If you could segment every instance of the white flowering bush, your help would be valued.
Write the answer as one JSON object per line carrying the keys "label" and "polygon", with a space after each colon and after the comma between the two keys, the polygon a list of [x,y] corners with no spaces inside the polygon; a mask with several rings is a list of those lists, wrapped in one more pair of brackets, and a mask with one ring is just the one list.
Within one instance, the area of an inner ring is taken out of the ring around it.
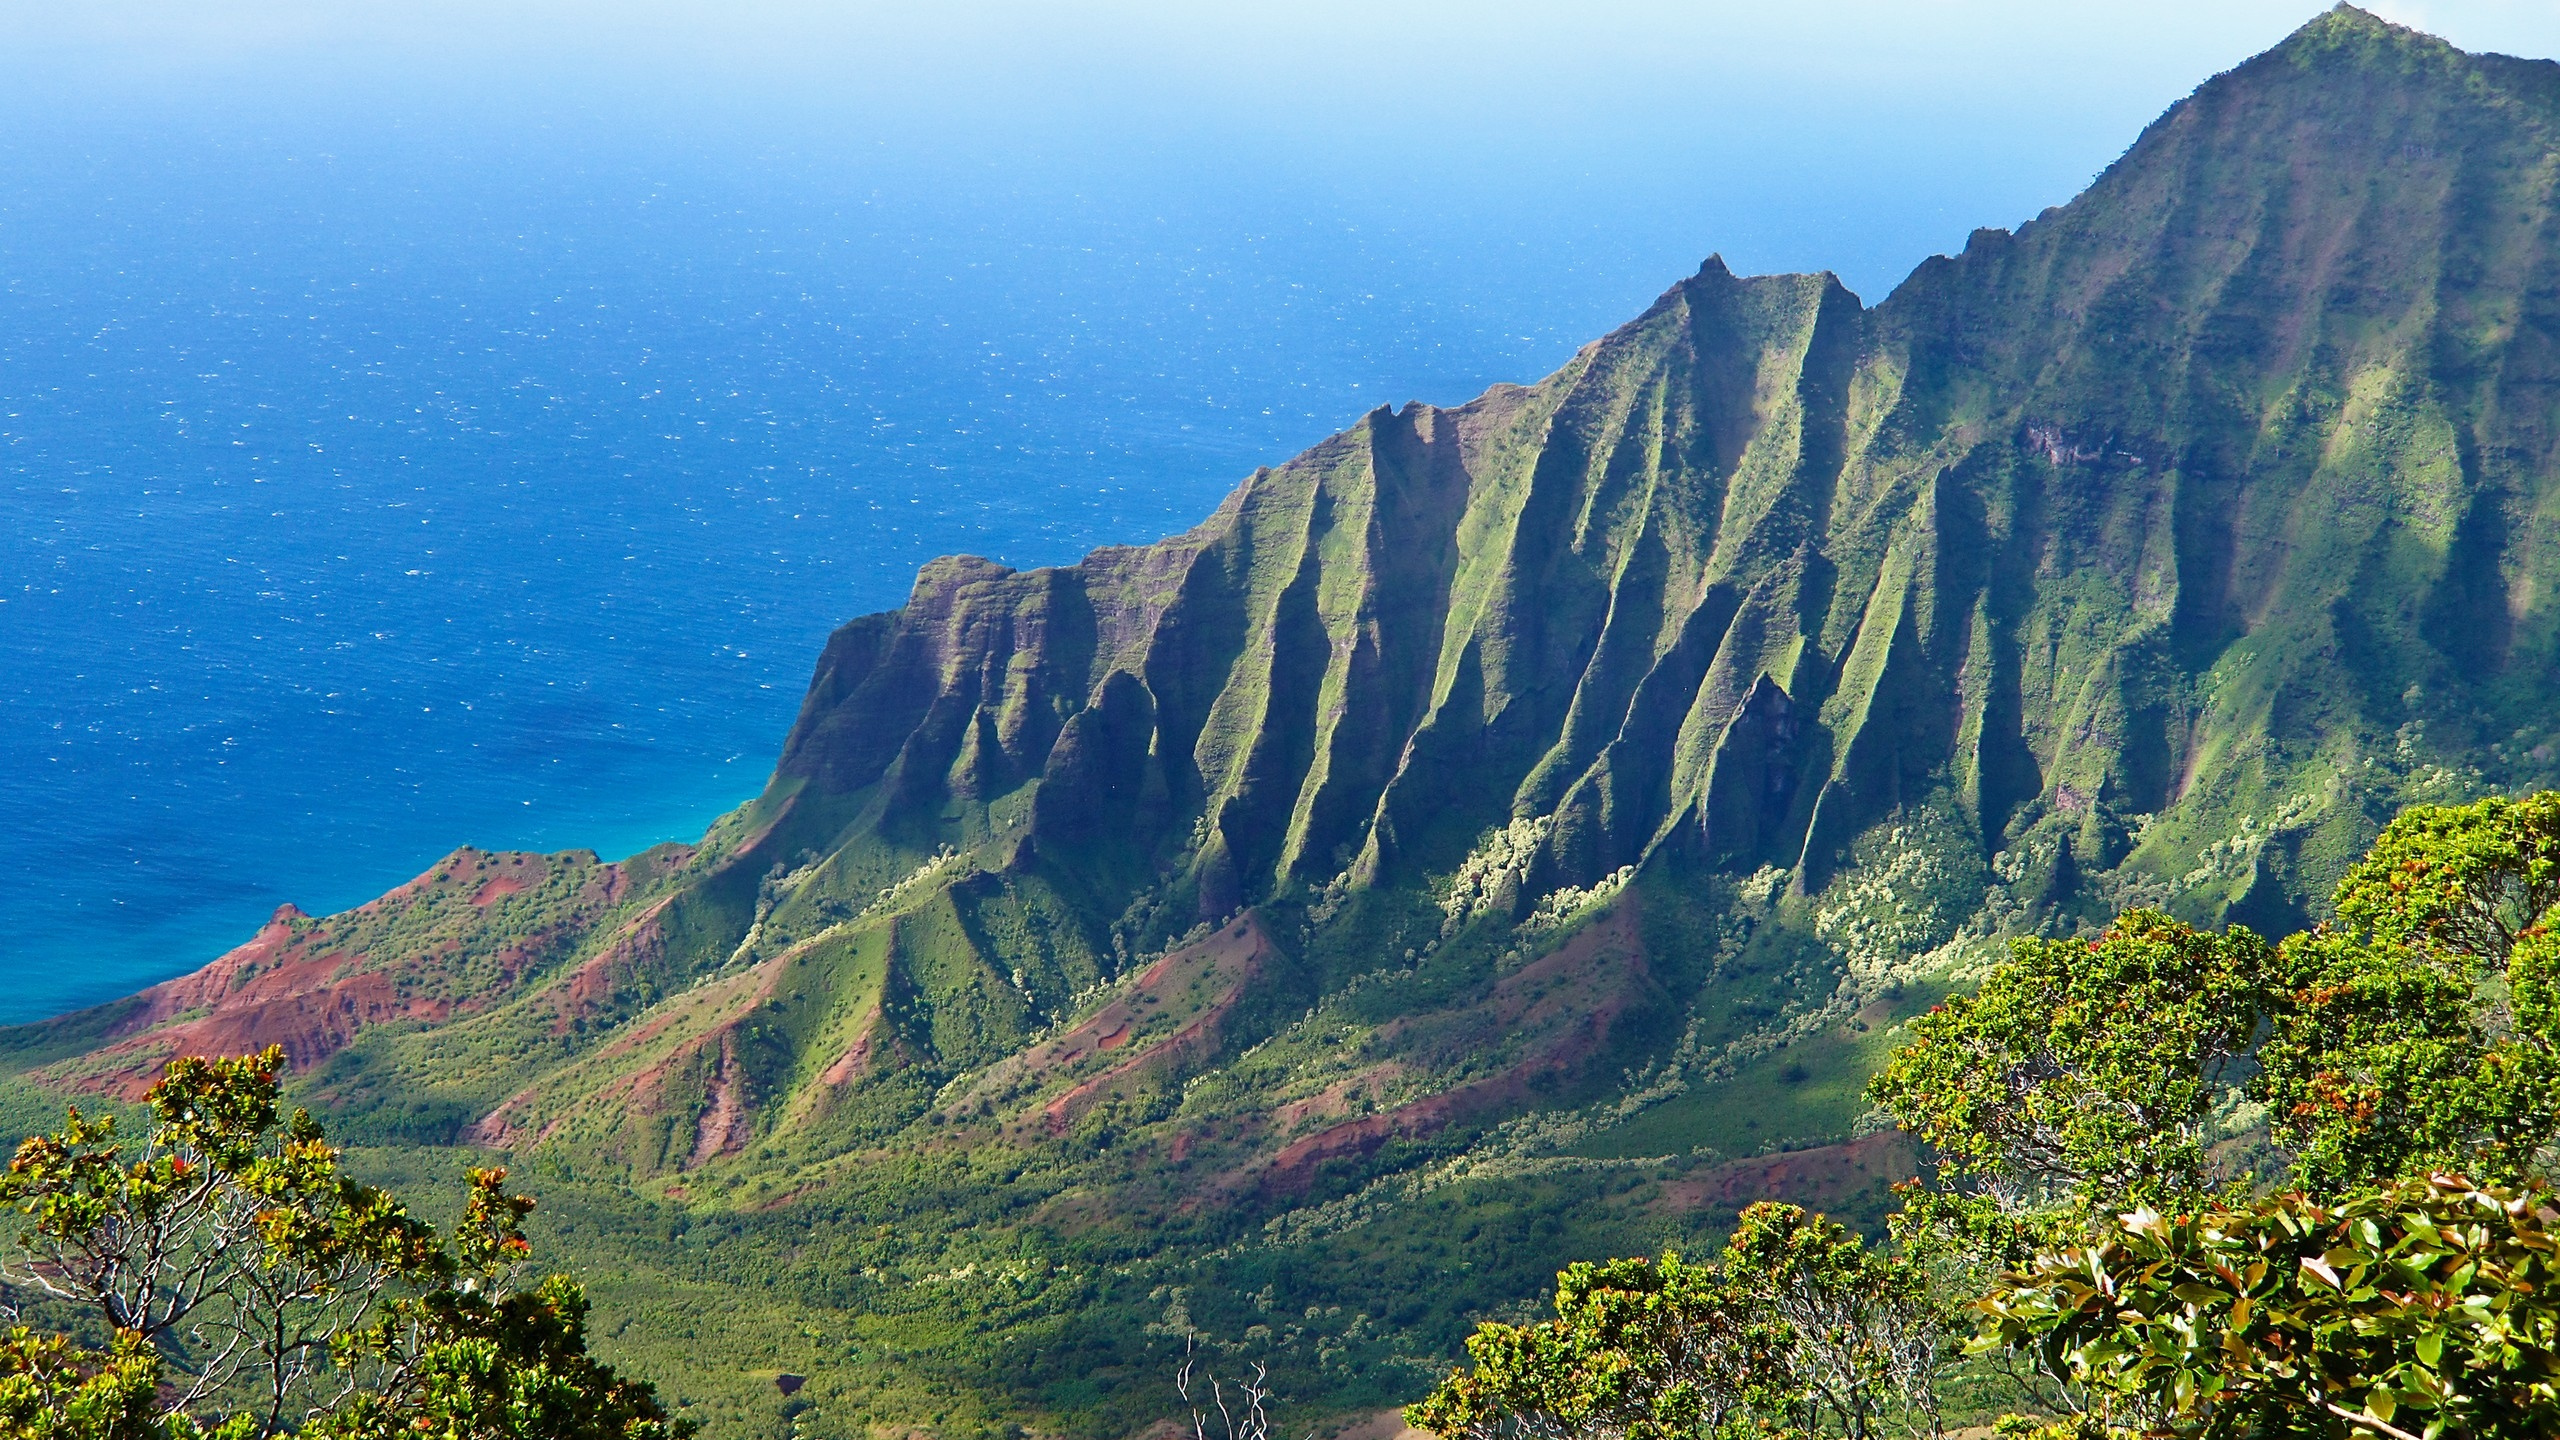
{"label": "white flowering bush", "polygon": [[1956,938],[1960,926],[1981,907],[1986,882],[1974,846],[1954,817],[1924,806],[1906,813],[1904,818],[1860,841],[1851,867],[1825,889],[1814,911],[1814,932],[1843,958],[1852,990],[1864,991],[1878,982],[1917,972],[1920,961]]}
{"label": "white flowering bush", "polygon": [[1508,826],[1488,831],[1449,879],[1442,901],[1444,920],[1441,933],[1444,938],[1454,934],[1470,920],[1488,909],[1507,884],[1515,888],[1524,880],[1538,849],[1552,833],[1553,816],[1538,816],[1511,822]]}

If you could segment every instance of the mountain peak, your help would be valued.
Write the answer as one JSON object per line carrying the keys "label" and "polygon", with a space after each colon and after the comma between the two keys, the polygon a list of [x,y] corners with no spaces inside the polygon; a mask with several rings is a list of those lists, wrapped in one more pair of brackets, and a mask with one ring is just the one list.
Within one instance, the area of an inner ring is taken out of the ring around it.
{"label": "mountain peak", "polygon": [[2301,27],[2302,31],[2330,30],[2337,32],[2413,35],[2419,32],[2396,24],[2372,12],[2343,1]]}
{"label": "mountain peak", "polygon": [[2369,59],[2395,52],[2403,57],[2469,58],[2466,52],[2431,34],[2405,26],[2354,5],[2341,3],[2306,22],[2267,54],[2269,58],[2282,57],[2300,62],[2333,59]]}
{"label": "mountain peak", "polygon": [[[965,555],[926,564],[905,608],[850,621],[828,642],[767,794],[703,838],[620,863],[463,850],[371,907],[268,929],[210,969],[117,1004],[0,1036],[0,1079],[139,1097],[168,1055],[284,1045],[339,1134],[512,1149],[653,1203],[813,1226],[805,1277],[838,1294],[840,1255],[946,1271],[951,1216],[982,1254],[1120,1253],[1229,1297],[1271,1292],[1276,1314],[1317,1299],[1400,1356],[1524,1295],[1520,1267],[1373,1263],[1444,1222],[1443,1157],[1519,1155],[1523,1135],[1575,1162],[1520,1191],[1479,1170],[1487,1214],[1566,1215],[1593,1247],[1654,1244],[1666,1217],[1753,1177],[1838,1175],[1837,1210],[1889,1168],[1855,1133],[1876,1037],[1932,1005],[2007,937],[2091,931],[2136,897],[2197,924],[2300,929],[2382,817],[2413,801],[2560,787],[2560,425],[2560,208],[2544,178],[2560,136],[2560,66],[2478,56],[2344,5],[2175,106],[2086,194],[2010,232],[1986,227],[1869,309],[1826,274],[1735,275],[1719,255],[1548,377],[1448,409],[1388,410],[1244,481],[1191,531],[1026,573]],[[1094,1340],[1047,1352],[1004,1404],[1123,1408],[1022,1413],[1046,1434],[1119,1433],[1160,1396],[1139,1357],[1158,1313],[1136,1283],[1025,1315]],[[1593,1157],[1663,1169],[1638,1191],[1572,1178]],[[1318,1404],[1376,1403],[1372,1378],[1328,1366]],[[830,1334],[886,1323],[865,1297],[822,1306]],[[1441,1310],[1405,1309],[1414,1273],[1433,1276]]]}

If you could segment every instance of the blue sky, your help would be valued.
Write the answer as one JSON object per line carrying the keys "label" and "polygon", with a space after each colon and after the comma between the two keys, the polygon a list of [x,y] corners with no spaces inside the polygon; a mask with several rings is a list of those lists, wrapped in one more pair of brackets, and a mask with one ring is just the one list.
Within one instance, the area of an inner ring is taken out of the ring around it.
{"label": "blue sky", "polygon": [[[627,850],[693,834],[759,783],[829,627],[899,601],[917,563],[956,550],[1038,565],[1183,529],[1256,465],[1280,460],[1384,401],[1462,402],[1495,380],[1535,380],[1719,251],[1740,271],[1832,269],[1872,302],[1926,256],[2069,199],[2175,99],[2309,19],[2313,4],[1768,0],[1716,3],[867,4],[353,0],[0,0],[0,840],[0,1022],[104,998],[200,963],[246,936],[280,899],[327,911],[377,895],[460,842]],[[2560,53],[2560,2],[2394,5],[2393,13],[2473,48]]]}
{"label": "blue sky", "polygon": [[[355,144],[386,127],[487,138],[564,127],[720,163],[895,156],[961,184],[1083,187],[1136,204],[1213,171],[1221,194],[1259,195],[1274,214],[1314,203],[1400,224],[1569,252],[1592,249],[1667,281],[1714,247],[1743,270],[1835,268],[1872,300],[1927,252],[1954,248],[1975,224],[2012,223],[2071,195],[2167,103],[2315,14],[2303,0],[2173,0],[2142,5],[1879,0],[1699,4],[1297,0],[1287,4],[745,3],[157,3],[0,3],[0,73],[18,129],[71,143],[161,126],[285,136],[303,145]],[[2470,47],[2540,55],[2560,53],[2560,4],[2549,0],[2401,0],[2378,8]]]}

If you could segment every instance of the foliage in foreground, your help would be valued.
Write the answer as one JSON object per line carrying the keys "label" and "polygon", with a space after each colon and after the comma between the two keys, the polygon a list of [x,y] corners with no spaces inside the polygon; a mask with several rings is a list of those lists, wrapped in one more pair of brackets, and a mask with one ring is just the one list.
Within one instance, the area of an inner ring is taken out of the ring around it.
{"label": "foliage in foreground", "polygon": [[[1838,1250],[1863,1295],[1905,1297],[1894,1342],[1827,1348],[1778,1299],[1822,1290],[1831,1271],[1773,1262],[1745,1244],[1777,1217],[1757,1206],[1719,1266],[1622,1260],[1561,1275],[1555,1320],[1535,1327],[1484,1326],[1468,1344],[1474,1363],[1408,1412],[1415,1424],[1465,1440],[1723,1440],[1744,1435],[1939,1433],[1940,1405],[1928,1386],[1969,1356],[2006,1362],[2018,1405],[2061,1420],[2011,1416],[2003,1434],[2517,1440],[2560,1433],[2560,1200],[2542,1178],[2560,1134],[2560,794],[2406,811],[2337,887],[2337,922],[2271,945],[2242,928],[2207,935],[2157,912],[2131,912],[2089,941],[2022,940],[1979,990],[1919,1020],[1869,1093],[1938,1157],[1935,1186],[1908,1194],[1888,1251]],[[2263,1196],[2213,1161],[2217,1126],[2251,1106],[2291,1166],[2287,1189]],[[1829,1396],[1857,1388],[1901,1402],[1871,1411],[1839,1407]],[[1820,1233],[1828,1221],[1787,1215],[1790,1233]]]}
{"label": "foliage in foreground", "polygon": [[1918,1422],[1936,1429],[1935,1379],[1946,1355],[1940,1340],[1948,1321],[1925,1269],[1907,1249],[1871,1249],[1845,1227],[1791,1205],[1763,1202],[1744,1211],[1718,1262],[1693,1265],[1676,1256],[1577,1264],[1558,1276],[1555,1320],[1531,1325],[1486,1324],[1466,1342],[1475,1370],[1454,1375],[1407,1413],[1418,1427],[1469,1440],[1609,1434],[1637,1440],[1831,1432],[1861,1440]]}
{"label": "foliage in foreground", "polygon": [[176,1060],[146,1098],[154,1121],[148,1141],[129,1148],[114,1117],[71,1113],[61,1130],[25,1140],[0,1185],[0,1199],[21,1217],[5,1282],[80,1311],[110,1340],[99,1349],[18,1326],[0,1344],[0,1436],[12,1440],[172,1440],[209,1434],[232,1440],[288,1433],[353,1440],[429,1435],[455,1440],[654,1440],[683,1435],[646,1385],[621,1379],[586,1353],[584,1292],[564,1275],[521,1286],[530,1199],[508,1193],[503,1170],[473,1170],[463,1218],[444,1238],[384,1191],[351,1180],[307,1112],[281,1113],[279,1048],[255,1057]]}
{"label": "foliage in foreground", "polygon": [[2560,1209],[2543,1189],[2520,1194],[2438,1177],[2395,1184],[2330,1205],[2289,1193],[2240,1209],[2211,1208],[2177,1217],[2146,1209],[2099,1221],[2087,1243],[2042,1255],[1980,1302],[1988,1321],[1982,1343],[2029,1351],[2051,1372],[2142,1403],[2131,1410],[2155,1429],[2287,1433],[2307,1415],[2376,1435],[2547,1436],[2560,1431],[2560,1242]]}
{"label": "foliage in foreground", "polygon": [[1973,996],[1956,998],[1912,1023],[1910,1041],[1874,1080],[1869,1092],[1912,1134],[1933,1149],[1948,1180],[1993,1196],[2006,1209],[2166,1201],[2202,1187],[2204,1129],[2230,1070],[2247,1052],[2259,1019],[2256,987],[2268,964],[2269,947],[2245,928],[2210,936],[2155,912],[2136,911],[2091,941],[2024,939]]}

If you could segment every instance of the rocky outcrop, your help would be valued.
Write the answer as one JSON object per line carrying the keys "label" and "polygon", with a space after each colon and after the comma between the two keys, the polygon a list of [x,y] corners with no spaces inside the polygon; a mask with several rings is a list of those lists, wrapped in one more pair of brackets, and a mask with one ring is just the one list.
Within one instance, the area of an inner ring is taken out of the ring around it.
{"label": "rocky outcrop", "polygon": [[[49,1082],[134,1094],[169,1053],[285,1043],[326,1104],[406,1138],[557,1150],[597,1169],[727,1195],[761,1164],[791,1165],[795,1196],[897,1155],[1053,1147],[1006,1206],[1065,1226],[1300,1204],[1537,1110],[1591,1105],[1594,1127],[1733,1081],[1753,1049],[1827,1004],[1858,1011],[1951,940],[2070,928],[2132,901],[2273,928],[2302,920],[2381,818],[2404,801],[2560,783],[2560,422],[2559,67],[2464,54],[2343,7],[2177,105],[2073,203],[1928,263],[1872,308],[1825,275],[1737,276],[1715,259],[1547,378],[1450,407],[1386,408],[1242,485],[1190,532],[1028,573],[963,556],[925,566],[903,608],[848,623],[827,643],[769,789],[703,839],[624,862],[460,853],[376,905],[322,922],[287,913],[214,968],[0,1043]],[[1806,1075],[1821,1134],[1756,1135],[1751,1146],[1844,1135],[1857,1077]],[[1892,1168],[1865,1143],[1820,1161],[1843,1186]],[[1876,1053],[1841,1033],[1804,1052],[1853,1068]]]}
{"label": "rocky outcrop", "polygon": [[[2369,823],[2322,778],[2419,724],[2432,755],[2466,762],[2522,722],[2560,652],[2560,611],[2539,579],[2554,523],[2554,204],[2540,167],[2558,126],[2549,67],[2466,55],[2343,9],[2175,107],[2081,198],[2010,233],[1986,230],[1869,310],[1828,276],[1735,277],[1717,260],[1535,387],[1498,387],[1463,407],[1386,410],[1244,485],[1197,530],[1029,574],[964,557],[927,566],[904,610],[853,622],[832,640],[780,768],[786,780],[875,799],[884,832],[967,845],[1003,829],[1008,796],[1037,856],[1090,871],[1114,900],[1169,882],[1190,914],[1213,918],[1291,882],[1397,883],[1451,866],[1487,825],[1553,816],[1536,886],[1582,883],[1677,844],[1736,868],[1778,865],[1815,890],[1879,820],[1923,802],[1958,811],[1991,851],[2054,815],[2261,811],[2307,787],[2319,800],[2305,831]],[[2318,893],[2322,875],[2288,860],[2291,904]]]}

